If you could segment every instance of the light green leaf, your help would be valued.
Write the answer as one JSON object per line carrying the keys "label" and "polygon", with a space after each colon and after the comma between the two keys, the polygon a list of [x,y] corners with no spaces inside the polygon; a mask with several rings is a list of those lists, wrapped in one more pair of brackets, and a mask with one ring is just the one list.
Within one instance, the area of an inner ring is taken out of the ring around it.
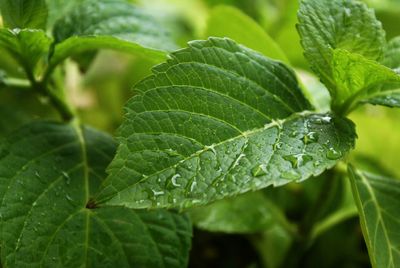
{"label": "light green leaf", "polygon": [[87,0],[80,5],[74,8],[56,23],[53,31],[56,43],[55,50],[50,62],[50,69],[66,58],[72,55],[83,51],[103,48],[119,50],[126,52],[142,54],[161,60],[165,58],[165,51],[175,49],[176,47],[170,36],[161,23],[152,15],[138,7],[121,0],[100,0],[102,1]]}
{"label": "light green leaf", "polygon": [[0,201],[1,228],[0,238],[2,242],[1,255],[2,265],[6,267],[184,267],[187,263],[188,252],[190,245],[191,227],[187,217],[171,212],[161,210],[149,212],[145,211],[136,211],[121,207],[111,207],[94,208],[90,198],[105,176],[105,169],[115,152],[114,142],[109,136],[88,128],[81,128],[75,124],[36,123],[24,127],[11,135],[0,149]]}
{"label": "light green leaf", "polygon": [[46,0],[0,0],[0,7],[1,13],[3,20],[5,26],[12,29],[18,28],[21,29],[26,28],[41,29],[45,29],[46,25],[48,10],[47,12]]}
{"label": "light green leaf", "polygon": [[384,92],[380,94],[377,94],[369,99],[363,101],[363,102],[372,104],[377,105],[381,105],[389,107],[395,107],[399,108],[400,106],[400,87],[399,85],[398,89],[389,91],[388,92]]}
{"label": "light green leaf", "polygon": [[187,207],[204,204],[227,197],[273,185],[277,186],[293,181],[302,181],[331,167],[353,147],[355,136],[352,123],[345,119],[323,114],[300,112],[311,108],[298,86],[294,73],[280,62],[271,60],[228,39],[212,38],[206,41],[195,41],[190,43],[188,48],[173,53],[168,61],[153,69],[154,74],[134,87],[140,93],[127,102],[125,119],[118,133],[120,144],[116,157],[109,168],[110,175],[103,185],[102,190],[96,198],[96,202],[138,208],[171,207]]}
{"label": "light green leaf", "polygon": [[333,104],[334,108],[335,107],[344,114],[354,109],[359,101],[367,102],[375,97],[384,94],[389,94],[394,90],[400,88],[400,75],[388,68],[374,61],[367,59],[360,55],[351,53],[337,48],[333,53],[332,67],[333,71],[333,76],[337,89]]}
{"label": "light green leaf", "polygon": [[216,7],[211,11],[207,22],[206,35],[207,37],[211,36],[226,37],[230,38],[250,48],[260,52],[266,56],[275,59],[280,60],[286,63],[290,63],[283,52],[275,42],[265,31],[262,27],[258,25],[255,21],[239,10],[235,8],[221,5]]}
{"label": "light green leaf", "polygon": [[400,181],[392,179],[381,177],[364,172],[358,171],[349,166],[349,171],[353,193],[358,209],[363,233],[367,246],[371,261],[373,267],[380,268],[382,267],[393,268],[400,266],[400,237],[399,233],[400,225],[399,215],[400,211]]}
{"label": "light green leaf", "polygon": [[368,8],[364,3],[352,0],[302,0],[298,14],[299,23],[298,30],[301,37],[301,42],[305,52],[305,56],[314,72],[319,76],[321,80],[329,89],[333,98],[337,91],[335,82],[333,76],[331,64],[332,56],[332,49],[340,48],[359,54],[369,59],[376,60],[381,56],[383,48],[385,44],[385,34],[380,23],[375,17],[373,10]]}
{"label": "light green leaf", "polygon": [[12,30],[6,29],[0,29],[0,46],[6,51],[24,68],[26,72],[33,72],[36,66],[40,59],[44,59],[47,55],[51,41],[42,30],[34,30],[26,29],[22,30],[16,29]]}
{"label": "light green leaf", "polygon": [[394,69],[398,69],[398,72],[400,72],[400,36],[394,38],[389,41],[386,48],[382,59],[382,63],[390,68]]}
{"label": "light green leaf", "polygon": [[214,232],[237,233],[252,233],[274,229],[277,224],[293,231],[293,227],[289,224],[280,210],[269,200],[264,195],[264,194],[258,191],[242,195],[229,199],[221,200],[204,207],[195,208],[190,211],[191,218],[194,224],[199,228]]}

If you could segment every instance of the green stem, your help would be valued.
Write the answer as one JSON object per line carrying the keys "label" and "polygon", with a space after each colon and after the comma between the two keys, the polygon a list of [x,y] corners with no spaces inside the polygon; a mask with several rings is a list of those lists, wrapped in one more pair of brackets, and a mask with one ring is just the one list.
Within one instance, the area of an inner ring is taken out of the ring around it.
{"label": "green stem", "polygon": [[69,105],[64,96],[64,92],[60,90],[56,91],[57,90],[51,89],[48,85],[48,80],[38,81],[36,80],[33,74],[30,70],[25,69],[28,78],[31,84],[31,87],[40,94],[41,94],[49,98],[50,102],[54,108],[58,111],[63,120],[68,122],[75,118],[75,113],[72,107]]}
{"label": "green stem", "polygon": [[31,88],[31,84],[29,80],[17,78],[7,77],[3,79],[2,78],[1,83],[8,87],[16,88],[20,89],[27,90]]}

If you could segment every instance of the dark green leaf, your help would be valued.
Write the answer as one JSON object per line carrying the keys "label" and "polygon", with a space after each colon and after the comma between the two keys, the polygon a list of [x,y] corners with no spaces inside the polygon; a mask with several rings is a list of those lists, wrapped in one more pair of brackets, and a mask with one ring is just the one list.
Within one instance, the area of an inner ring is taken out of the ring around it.
{"label": "dark green leaf", "polygon": [[104,178],[104,170],[114,154],[115,146],[113,140],[108,136],[88,128],[81,129],[74,123],[67,125],[48,123],[36,123],[27,126],[12,134],[0,149],[0,191],[1,205],[0,210],[1,220],[2,264],[7,267],[180,267],[186,266],[190,241],[190,223],[186,217],[175,213],[160,210],[150,212],[133,210],[121,207],[91,208],[90,197]]}
{"label": "dark green leaf", "polygon": [[26,28],[45,29],[46,25],[48,10],[47,12],[46,0],[0,0],[0,8],[3,20],[6,27],[13,29],[17,28],[21,29]]}
{"label": "dark green leaf", "polygon": [[285,218],[281,211],[269,200],[264,195],[260,191],[246,194],[233,198],[218,201],[208,206],[192,209],[190,212],[193,223],[199,228],[215,232],[238,233],[252,233],[269,230],[276,228],[276,225],[281,225],[286,228],[290,229],[292,228]]}
{"label": "dark green leaf", "polygon": [[374,11],[370,9],[363,3],[352,0],[302,0],[298,16],[299,21],[298,28],[302,45],[305,51],[305,55],[311,67],[317,74],[330,91],[331,95],[335,96],[337,91],[335,81],[333,81],[333,76],[331,64],[332,56],[332,49],[341,48],[356,53],[360,54],[368,59],[376,60],[381,56],[382,50],[385,44],[385,34],[380,23],[375,17]]}
{"label": "dark green leaf", "polygon": [[373,267],[379,268],[383,267],[392,268],[399,267],[400,263],[400,234],[399,236],[400,222],[399,218],[400,212],[400,181],[392,179],[381,177],[364,172],[358,171],[349,166],[349,171],[354,197],[359,211],[362,229],[372,264]]}
{"label": "dark green leaf", "polygon": [[172,53],[170,61],[154,68],[154,75],[140,82],[135,89],[141,93],[132,98],[126,106],[126,117],[118,133],[120,144],[116,157],[109,168],[110,174],[96,200],[100,203],[116,204],[139,208],[150,207],[186,207],[208,203],[212,201],[273,185],[277,186],[293,181],[302,181],[331,167],[353,147],[355,136],[352,122],[325,114],[298,113],[311,108],[298,86],[293,72],[280,62],[271,60],[228,39],[211,38],[206,41],[191,42],[189,48]]}
{"label": "dark green leaf", "polygon": [[42,30],[34,30],[26,29],[22,30],[16,29],[12,30],[6,29],[0,29],[0,46],[12,56],[26,71],[33,72],[39,60],[45,58],[47,55],[51,41]]}
{"label": "dark green leaf", "polygon": [[72,55],[83,51],[104,48],[119,50],[134,53],[142,54],[159,59],[165,59],[165,50],[170,50],[176,48],[168,33],[160,22],[152,15],[138,7],[121,0],[100,0],[102,1],[87,0],[80,5],[75,7],[55,24],[54,33],[56,44],[54,54],[51,59],[50,63],[51,69],[64,59]]}

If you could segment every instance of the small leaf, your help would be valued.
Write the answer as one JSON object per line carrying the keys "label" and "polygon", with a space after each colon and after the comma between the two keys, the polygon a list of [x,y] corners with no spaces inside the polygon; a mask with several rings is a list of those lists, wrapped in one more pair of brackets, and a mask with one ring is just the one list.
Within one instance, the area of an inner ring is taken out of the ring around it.
{"label": "small leaf", "polygon": [[[277,186],[293,181],[302,181],[331,167],[354,146],[355,135],[352,123],[345,119],[326,114],[298,113],[311,108],[298,86],[294,73],[280,62],[271,60],[228,39],[211,38],[206,41],[191,42],[188,48],[173,53],[169,61],[154,68],[153,75],[139,83],[135,88],[140,93],[127,102],[125,119],[118,133],[120,144],[116,157],[108,169],[110,174],[96,198],[96,202],[139,208],[172,207],[188,207],[205,204],[222,198],[273,185]],[[318,132],[318,137],[308,143],[303,138],[311,132]],[[327,156],[329,150],[336,150],[340,156],[331,159]]]}
{"label": "small leaf", "polygon": [[333,76],[337,89],[335,92],[333,106],[342,111],[351,111],[357,104],[361,100],[365,101],[379,94],[390,94],[391,90],[400,88],[400,75],[396,73],[392,70],[374,61],[369,60],[360,55],[351,53],[337,48],[333,53],[332,67],[333,69]]}
{"label": "small leaf", "polygon": [[90,198],[105,176],[105,169],[115,151],[114,142],[109,136],[88,128],[81,128],[74,123],[68,125],[51,123],[35,123],[26,126],[12,134],[0,148],[0,205],[1,225],[0,240],[2,241],[1,256],[3,266],[12,267],[108,267],[186,267],[190,244],[191,226],[187,217],[176,213],[159,210],[150,212],[146,211],[136,211],[121,207],[110,207],[94,208]]}
{"label": "small leaf", "polygon": [[317,74],[330,91],[334,97],[336,93],[336,85],[333,80],[333,76],[331,64],[332,56],[332,49],[341,48],[361,55],[372,60],[376,60],[381,56],[383,48],[385,44],[385,33],[380,22],[376,19],[373,10],[368,8],[365,4],[357,1],[349,0],[302,0],[298,14],[299,23],[298,30],[301,37],[301,42],[305,52],[305,56],[314,72]]}
{"label": "small leaf", "polygon": [[362,229],[370,257],[372,266],[377,268],[384,267],[392,268],[399,267],[400,263],[400,235],[399,237],[400,222],[399,218],[400,212],[400,181],[392,179],[386,178],[355,170],[353,167],[349,166],[349,171],[353,194],[355,200],[359,211]]}
{"label": "small leaf", "polygon": [[271,37],[266,33],[264,29],[260,26],[252,19],[238,9],[228,6],[221,5],[214,8],[211,12],[207,21],[206,36],[228,37],[250,48],[260,52],[266,56],[275,59],[280,60],[284,62],[289,63],[287,58],[283,52]]}
{"label": "small leaf", "polygon": [[47,16],[48,14],[46,2],[45,0],[0,0],[0,8],[4,25],[9,28],[13,29],[17,28],[21,29],[26,28],[41,29],[45,29],[46,27]]}
{"label": "small leaf", "polygon": [[383,56],[382,63],[388,67],[393,69],[397,69],[397,72],[400,72],[400,36],[398,36],[389,41],[388,45],[387,45]]}
{"label": "small leaf", "polygon": [[33,71],[40,59],[44,59],[47,55],[50,45],[51,41],[42,30],[36,30],[26,29],[22,30],[16,29],[12,30],[6,29],[0,29],[0,46],[6,51],[27,71]]}
{"label": "small leaf", "polygon": [[255,192],[253,193],[249,193],[230,199],[221,200],[204,207],[195,208],[190,211],[191,218],[194,224],[199,228],[214,232],[237,233],[252,233],[275,229],[277,224],[287,228],[291,228],[282,212],[269,200],[260,192]]}
{"label": "small leaf", "polygon": [[50,68],[52,68],[67,57],[83,51],[104,48],[112,49],[134,53],[140,53],[159,60],[165,59],[165,51],[177,48],[168,33],[160,22],[155,17],[138,7],[121,0],[87,0],[80,5],[75,7],[56,23],[53,31],[56,43],[55,50],[50,62]]}

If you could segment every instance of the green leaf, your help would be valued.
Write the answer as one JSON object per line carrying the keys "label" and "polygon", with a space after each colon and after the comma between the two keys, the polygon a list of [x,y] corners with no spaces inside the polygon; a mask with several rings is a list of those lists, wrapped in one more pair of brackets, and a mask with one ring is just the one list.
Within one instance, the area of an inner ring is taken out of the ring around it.
{"label": "green leaf", "polygon": [[74,8],[81,4],[82,3],[87,0],[46,0],[46,1],[48,8],[48,15],[47,28],[51,30],[57,20],[63,17]]}
{"label": "green leaf", "polygon": [[50,68],[52,68],[67,57],[88,50],[104,48],[118,50],[133,53],[143,54],[156,59],[161,60],[165,59],[165,51],[175,49],[176,47],[169,34],[158,20],[146,11],[139,8],[122,0],[100,0],[102,1],[87,0],[80,5],[74,8],[56,23],[53,31],[56,43],[55,50],[50,62]]}
{"label": "green leaf", "polygon": [[394,69],[399,69],[399,73],[400,71],[400,36],[394,38],[389,41],[383,55],[382,63],[388,67]]}
{"label": "green leaf", "polygon": [[25,70],[25,72],[33,72],[38,62],[46,57],[48,52],[51,41],[42,30],[36,30],[26,29],[22,30],[16,29],[12,30],[6,29],[0,29],[0,46],[12,56]]}
{"label": "green leaf", "polygon": [[389,94],[394,90],[400,88],[400,75],[388,68],[374,61],[367,59],[360,55],[351,53],[337,48],[333,53],[332,67],[333,69],[333,76],[337,89],[334,99],[333,106],[340,110],[345,114],[349,111],[353,110],[360,101],[367,102],[375,97],[384,94]]}
{"label": "green leaf", "polygon": [[125,119],[118,133],[120,144],[116,157],[109,168],[110,175],[103,185],[102,190],[96,198],[96,202],[138,208],[171,207],[187,207],[204,204],[227,197],[273,185],[277,186],[293,181],[302,181],[331,167],[353,147],[355,136],[352,123],[345,119],[323,114],[300,112],[311,108],[298,86],[294,73],[280,62],[271,60],[228,39],[212,38],[206,41],[195,41],[190,43],[188,48],[173,53],[168,61],[153,69],[154,74],[134,87],[140,93],[127,102]]}
{"label": "green leaf", "polygon": [[121,207],[111,207],[93,208],[90,198],[105,176],[105,169],[115,151],[114,142],[109,136],[88,128],[81,128],[75,124],[36,123],[27,126],[10,135],[0,151],[0,168],[1,228],[0,238],[2,242],[1,254],[2,265],[8,267],[170,267],[184,267],[187,263],[188,252],[190,245],[191,227],[187,217],[171,212],[160,210],[150,212],[133,210]]}
{"label": "green leaf", "polygon": [[262,27],[258,25],[255,21],[239,10],[235,8],[221,5],[214,8],[212,10],[207,21],[206,36],[228,37],[250,48],[260,52],[266,56],[275,59],[280,60],[284,62],[289,63],[288,59],[283,52],[275,42],[265,31]]}
{"label": "green leaf", "polygon": [[399,217],[400,209],[400,181],[392,179],[386,178],[355,170],[353,167],[349,166],[349,171],[353,193],[358,209],[363,233],[371,260],[372,266],[377,268],[384,267],[392,268],[399,267],[400,263],[400,239],[399,232],[400,222]]}
{"label": "green leaf", "polygon": [[281,211],[269,200],[265,197],[263,193],[258,191],[258,192],[249,193],[229,199],[221,200],[204,207],[195,208],[190,211],[191,218],[194,224],[199,228],[214,232],[237,233],[252,233],[274,229],[277,224],[292,230],[292,226],[287,221]]}
{"label": "green leaf", "polygon": [[9,28],[13,29],[17,28],[21,29],[26,28],[45,29],[46,25],[47,17],[48,13],[46,4],[46,0],[0,0],[0,8],[4,25]]}
{"label": "green leaf", "polygon": [[301,37],[301,43],[305,52],[305,56],[314,72],[319,76],[321,80],[328,88],[333,96],[337,94],[336,84],[333,78],[332,68],[331,64],[332,58],[332,49],[341,48],[362,55],[368,59],[375,60],[381,56],[383,48],[385,44],[385,33],[382,28],[381,24],[375,17],[374,12],[363,3],[351,0],[302,0],[298,14],[299,23],[298,30]]}

